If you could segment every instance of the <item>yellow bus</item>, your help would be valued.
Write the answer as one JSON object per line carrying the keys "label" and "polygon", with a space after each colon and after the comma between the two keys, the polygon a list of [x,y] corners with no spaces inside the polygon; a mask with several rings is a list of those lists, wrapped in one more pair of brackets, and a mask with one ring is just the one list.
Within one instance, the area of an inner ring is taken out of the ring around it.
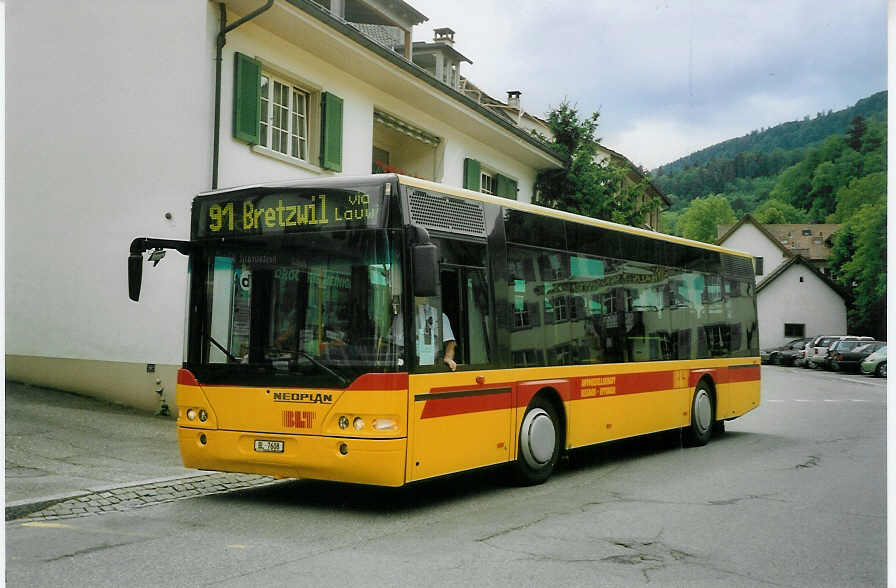
{"label": "yellow bus", "polygon": [[399,175],[387,174],[282,182],[198,194],[193,203],[190,241],[135,238],[129,256],[130,297],[137,301],[145,262],[157,263],[168,248],[189,256],[189,298],[183,368],[177,374],[177,437],[184,465],[199,469],[394,486],[476,468],[507,464],[522,484],[541,483],[549,477],[562,454],[570,449],[666,430],[681,429],[690,445],[703,445],[729,421],[759,406],[760,370],[753,261],[748,254]]}

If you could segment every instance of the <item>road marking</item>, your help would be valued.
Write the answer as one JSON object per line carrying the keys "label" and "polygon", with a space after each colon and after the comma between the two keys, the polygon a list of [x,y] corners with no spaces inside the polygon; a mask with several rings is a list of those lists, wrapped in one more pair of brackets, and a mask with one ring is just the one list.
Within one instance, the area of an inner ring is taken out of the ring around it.
{"label": "road marking", "polygon": [[837,379],[844,381],[876,387],[885,387],[887,383],[873,380],[861,379],[857,379],[846,377],[838,377]]}
{"label": "road marking", "polygon": [[812,403],[820,401],[828,403],[840,403],[850,401],[848,402],[865,403],[870,401],[867,399],[818,399],[820,400],[812,399],[793,399],[789,400],[781,399],[765,399],[763,403],[780,403],[785,402],[808,403]]}
{"label": "road marking", "polygon": [[67,524],[51,522],[27,522],[29,523],[24,523],[20,526],[27,527],[52,528],[74,528],[74,526]]}

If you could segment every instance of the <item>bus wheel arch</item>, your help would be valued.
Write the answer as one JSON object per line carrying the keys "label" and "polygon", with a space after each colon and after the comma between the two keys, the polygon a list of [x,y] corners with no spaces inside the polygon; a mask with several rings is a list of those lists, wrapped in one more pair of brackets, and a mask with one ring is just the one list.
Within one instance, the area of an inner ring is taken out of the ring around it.
{"label": "bus wheel arch", "polygon": [[517,457],[512,467],[516,483],[523,485],[533,485],[542,483],[549,478],[556,466],[564,447],[566,432],[566,417],[562,401],[556,390],[546,388],[539,391],[529,403],[520,425],[518,440]]}
{"label": "bus wheel arch", "polygon": [[719,429],[716,425],[717,397],[715,383],[709,375],[705,375],[698,382],[692,395],[690,407],[691,423],[684,430],[684,438],[688,446],[703,446],[708,442],[714,430]]}

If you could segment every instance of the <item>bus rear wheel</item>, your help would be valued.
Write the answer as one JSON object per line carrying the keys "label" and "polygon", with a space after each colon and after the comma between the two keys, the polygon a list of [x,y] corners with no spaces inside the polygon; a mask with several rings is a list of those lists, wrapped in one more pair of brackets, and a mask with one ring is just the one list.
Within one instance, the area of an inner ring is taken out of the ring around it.
{"label": "bus rear wheel", "polygon": [[700,382],[697,386],[692,400],[691,413],[691,424],[685,428],[685,440],[689,446],[702,446],[707,444],[713,432],[715,409],[713,397],[708,385],[704,382]]}
{"label": "bus rear wheel", "polygon": [[533,485],[542,483],[550,477],[559,459],[562,440],[559,417],[553,404],[544,398],[538,397],[532,401],[523,418],[519,434],[518,456],[513,466],[515,481],[522,485]]}

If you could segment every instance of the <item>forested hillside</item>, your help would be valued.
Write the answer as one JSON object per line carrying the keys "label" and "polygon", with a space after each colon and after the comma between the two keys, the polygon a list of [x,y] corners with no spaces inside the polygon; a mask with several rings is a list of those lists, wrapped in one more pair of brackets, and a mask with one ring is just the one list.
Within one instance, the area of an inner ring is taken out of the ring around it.
{"label": "forested hillside", "polygon": [[878,333],[885,322],[886,264],[886,208],[887,92],[880,92],[858,102],[851,108],[836,112],[819,113],[814,119],[787,123],[715,145],[659,168],[653,174],[652,181],[668,195],[674,205],[662,215],[662,231],[708,242],[715,241],[717,224],[731,224],[749,212],[760,223],[841,223],[843,228],[834,235],[834,248],[830,263],[833,277],[853,295],[849,318],[851,330]]}
{"label": "forested hillside", "polygon": [[787,122],[768,129],[755,130],[745,136],[728,140],[701,150],[660,167],[654,173],[659,176],[673,174],[684,169],[702,165],[712,160],[734,159],[738,154],[751,153],[771,154],[777,150],[787,151],[800,149],[822,141],[832,134],[843,134],[857,115],[867,120],[885,121],[887,109],[887,91],[882,91],[860,100],[853,106],[837,112],[817,113],[813,120],[807,114],[802,121]]}

